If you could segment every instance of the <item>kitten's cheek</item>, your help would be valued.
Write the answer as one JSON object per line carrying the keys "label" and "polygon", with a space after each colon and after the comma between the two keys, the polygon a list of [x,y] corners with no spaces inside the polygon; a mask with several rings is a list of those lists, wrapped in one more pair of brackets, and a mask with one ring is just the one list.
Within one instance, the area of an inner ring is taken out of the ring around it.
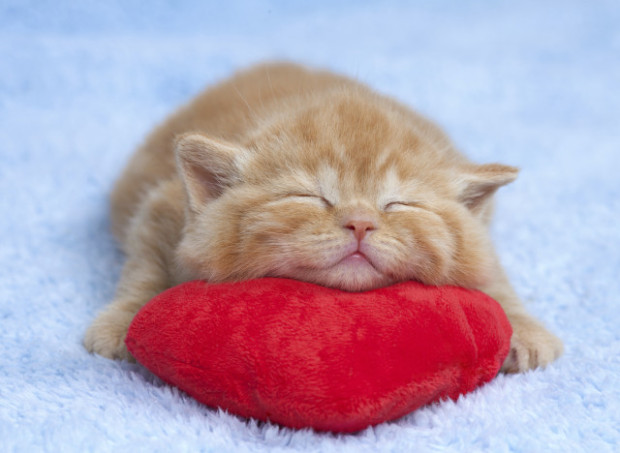
{"label": "kitten's cheek", "polygon": [[414,280],[429,284],[436,284],[445,280],[445,265],[444,260],[437,256],[433,251],[420,246],[414,246],[410,245],[405,248],[391,247],[385,250],[369,255],[377,270],[391,279],[395,282],[410,280]]}
{"label": "kitten's cheek", "polygon": [[279,258],[279,260],[289,263],[291,268],[304,270],[305,269],[319,269],[331,267],[334,263],[333,255],[322,250],[312,249],[313,250],[292,251]]}
{"label": "kitten's cheek", "polygon": [[397,279],[402,279],[407,278],[406,274],[411,272],[411,263],[416,254],[403,250],[402,247],[398,247],[394,244],[375,244],[362,242],[360,250],[368,259],[377,271]]}

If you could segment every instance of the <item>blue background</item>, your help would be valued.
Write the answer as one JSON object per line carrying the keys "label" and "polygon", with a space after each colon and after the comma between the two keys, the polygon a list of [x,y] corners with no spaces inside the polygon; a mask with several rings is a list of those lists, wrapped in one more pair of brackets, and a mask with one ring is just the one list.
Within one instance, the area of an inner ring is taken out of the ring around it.
{"label": "blue background", "polygon": [[[0,331],[0,451],[109,451],[352,451],[615,451],[620,443],[620,314],[620,179],[620,5],[614,1],[449,1],[179,2],[161,1],[143,2],[0,1]],[[82,334],[97,312],[111,299],[123,259],[108,230],[108,192],[130,154],[152,127],[208,84],[256,61],[289,59],[346,73],[420,110],[443,126],[461,149],[478,162],[497,161],[521,167],[519,180],[500,191],[493,233],[501,258],[526,306],[566,342],[566,355],[546,370],[501,377],[465,398],[424,408],[396,422],[387,423],[353,436],[339,436],[261,426],[203,407],[134,366],[88,355],[81,345]]]}

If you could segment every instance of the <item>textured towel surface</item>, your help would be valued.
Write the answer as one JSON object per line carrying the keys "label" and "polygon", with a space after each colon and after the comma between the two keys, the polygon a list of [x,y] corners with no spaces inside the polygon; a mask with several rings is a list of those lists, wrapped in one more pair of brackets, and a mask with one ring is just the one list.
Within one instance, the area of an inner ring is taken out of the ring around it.
{"label": "textured towel surface", "polygon": [[[617,1],[550,1],[328,2],[246,1],[182,3],[164,0],[91,2],[0,0],[0,339],[0,451],[332,451],[336,452],[401,451],[618,451],[620,443],[620,116],[620,7]],[[477,162],[499,161],[523,168],[518,181],[500,191],[494,234],[503,263],[528,307],[565,341],[566,355],[547,370],[500,378],[462,399],[426,407],[398,421],[377,426],[353,436],[338,436],[259,425],[207,408],[134,366],[88,355],[81,346],[82,335],[94,315],[112,298],[122,259],[108,230],[107,193],[127,158],[146,133],[170,111],[213,82],[254,61],[284,57],[345,72],[417,108],[444,126],[457,144]]]}

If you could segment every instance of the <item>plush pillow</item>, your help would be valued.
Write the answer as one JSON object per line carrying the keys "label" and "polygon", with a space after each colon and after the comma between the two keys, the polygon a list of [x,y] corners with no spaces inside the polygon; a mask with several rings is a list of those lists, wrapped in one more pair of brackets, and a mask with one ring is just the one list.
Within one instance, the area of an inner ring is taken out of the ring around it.
{"label": "plush pillow", "polygon": [[495,377],[509,350],[511,327],[499,304],[481,292],[455,287],[434,287],[408,282],[362,293],[351,293],[287,279],[265,278],[237,283],[209,284],[199,281],[188,282],[160,294],[143,307],[132,322],[126,341],[129,351],[143,365],[165,381],[183,390],[202,403],[240,415],[296,428],[309,427],[319,430],[350,432],[400,417],[426,404],[446,398],[454,399]]}

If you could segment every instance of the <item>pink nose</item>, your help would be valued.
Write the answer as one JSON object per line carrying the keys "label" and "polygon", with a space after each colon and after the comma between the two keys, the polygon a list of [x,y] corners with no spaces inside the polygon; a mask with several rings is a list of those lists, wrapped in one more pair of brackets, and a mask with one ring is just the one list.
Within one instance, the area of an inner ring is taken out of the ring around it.
{"label": "pink nose", "polygon": [[372,221],[359,219],[350,219],[344,226],[344,228],[351,230],[358,241],[362,241],[366,235],[367,232],[375,229],[376,225]]}

